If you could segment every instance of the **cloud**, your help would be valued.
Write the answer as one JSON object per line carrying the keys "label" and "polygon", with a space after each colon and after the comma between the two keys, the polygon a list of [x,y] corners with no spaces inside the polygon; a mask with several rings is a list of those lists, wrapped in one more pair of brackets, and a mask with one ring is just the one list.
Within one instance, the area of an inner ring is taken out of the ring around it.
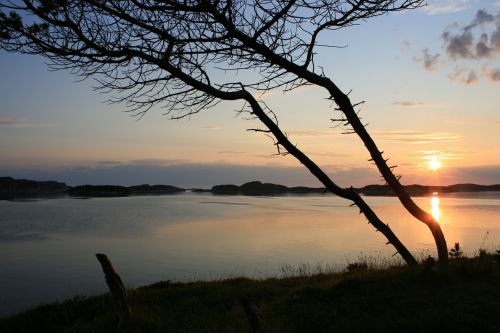
{"label": "cloud", "polygon": [[274,92],[266,90],[267,91],[260,91],[252,93],[252,96],[258,100],[262,100],[273,95],[274,93]]}
{"label": "cloud", "polygon": [[0,127],[17,128],[43,127],[58,126],[58,124],[54,123],[48,123],[36,122],[24,119],[25,118],[19,118],[14,116],[0,115]]}
{"label": "cloud", "polygon": [[462,32],[461,34],[454,35],[447,31],[442,34],[442,39],[444,40],[445,46],[444,46],[447,53],[452,59],[467,58],[474,58],[473,41],[473,37],[471,32],[467,30]]}
{"label": "cloud", "polygon": [[339,136],[340,134],[341,133],[332,130],[328,131],[316,130],[299,130],[295,131],[288,131],[287,134],[292,136],[299,137],[324,137]]}
{"label": "cloud", "polygon": [[288,85],[282,90],[276,89],[260,91],[256,91],[252,92],[252,96],[258,100],[265,100],[270,97],[273,97],[285,94],[289,94],[293,93],[294,94],[303,92],[314,88],[314,85],[304,82],[298,84]]}
{"label": "cloud", "polygon": [[[157,165],[130,163],[124,163],[112,166],[77,166],[70,168],[23,170],[19,168],[10,170],[0,169],[0,174],[7,175],[17,178],[25,178],[39,180],[45,180],[50,179],[65,182],[69,185],[79,185],[86,184],[103,185],[110,184],[125,185],[150,184],[168,184],[188,188],[194,187],[209,188],[218,184],[242,184],[250,181],[257,180],[281,184],[289,186],[322,186],[306,168],[300,166],[294,167],[278,165],[239,165],[224,163],[183,163],[167,165]],[[345,168],[330,166],[324,169],[332,178],[332,180],[342,186],[360,186],[378,182],[380,178],[375,170],[370,168],[352,167]]]}
{"label": "cloud", "polygon": [[468,85],[478,82],[481,77],[483,77],[494,83],[500,82],[500,68],[491,68],[484,64],[481,71],[466,67],[461,67],[457,66],[453,71],[448,74],[449,80],[457,82],[461,82]]}
{"label": "cloud", "polygon": [[465,81],[466,84],[472,84],[477,82],[478,80],[478,76],[476,72],[472,70],[472,71],[469,72]]}
{"label": "cloud", "polygon": [[130,161],[130,163],[137,165],[152,166],[167,166],[175,164],[184,163],[186,163],[186,160],[178,159],[138,159]]}
{"label": "cloud", "polygon": [[221,154],[227,154],[231,155],[236,154],[246,154],[246,152],[240,151],[235,151],[227,150],[225,151],[220,151],[216,153]]}
{"label": "cloud", "polygon": [[[277,155],[277,150],[275,153],[263,154],[253,154],[250,156],[262,159],[276,159],[280,158],[280,155]],[[280,162],[272,162],[278,164],[283,164]]]}
{"label": "cloud", "polygon": [[448,181],[448,183],[452,182],[457,183],[474,183],[487,185],[490,184],[500,184],[500,165],[488,165],[486,166],[460,167],[454,168],[447,168],[446,173],[448,178],[452,181]]}
{"label": "cloud", "polygon": [[404,101],[396,101],[391,104],[403,107],[412,108],[417,107],[421,107],[428,106],[428,104],[423,102]]}
{"label": "cloud", "polygon": [[474,154],[470,151],[457,148],[450,147],[448,148],[433,150],[418,150],[410,153],[405,156],[411,159],[424,160],[428,160],[433,157],[437,157],[441,160],[457,160],[469,155]]}
{"label": "cloud", "polygon": [[500,184],[500,165],[478,165],[480,166],[458,167],[448,167],[440,172],[438,178],[430,178],[428,172],[417,173],[405,175],[404,173],[402,178],[403,184],[413,184],[415,183],[425,185],[449,185],[461,183],[473,183],[487,185],[496,184]]}
{"label": "cloud", "polygon": [[[121,185],[154,184],[169,184],[186,188],[208,188],[217,184],[242,184],[249,181],[257,180],[292,186],[322,186],[304,167],[294,167],[274,165],[264,165],[256,166],[219,163],[184,163],[165,166],[153,165],[141,165],[130,163],[123,163],[113,166],[104,166],[43,169],[24,169],[18,168],[12,169],[0,168],[0,175],[7,175],[16,178],[63,181],[70,185],[92,184],[97,185],[112,184]],[[458,183],[470,183],[489,184],[500,183],[500,165],[453,168],[449,167],[440,176],[439,181],[441,185],[446,185]],[[351,166],[345,167],[330,165],[323,168],[328,175],[340,186],[346,187],[351,185],[356,187],[371,184],[382,183],[376,168]],[[402,181],[406,184],[418,183],[426,184],[430,181],[427,173],[408,173],[404,172]],[[433,152],[436,153],[453,154],[453,149]],[[441,154],[440,158],[444,159],[446,155]],[[420,152],[420,158],[425,154]],[[457,154],[463,153],[457,150]]]}
{"label": "cloud", "polygon": [[476,53],[480,58],[483,57],[489,57],[493,51],[493,49],[487,45],[488,41],[488,37],[486,33],[482,33],[480,39],[476,45]]}
{"label": "cloud", "polygon": [[402,143],[415,144],[446,143],[458,141],[460,137],[458,135],[450,133],[435,133],[419,131],[394,130],[379,130],[372,133],[374,137],[382,140],[400,142]]}
{"label": "cloud", "polygon": [[425,69],[429,71],[431,71],[436,70],[438,65],[439,61],[441,55],[439,53],[433,54],[431,54],[428,48],[426,48],[421,51],[421,56],[417,56],[413,57],[413,61],[417,62],[418,63],[422,63]]}
{"label": "cloud", "polygon": [[312,152],[308,153],[312,156],[323,157],[350,157],[353,155],[349,154],[336,153],[320,152]]}
{"label": "cloud", "polygon": [[109,160],[105,160],[103,161],[99,161],[95,163],[98,165],[106,166],[109,165],[118,165],[123,163],[124,162],[116,161]]}
{"label": "cloud", "polygon": [[477,11],[476,16],[470,25],[467,26],[466,29],[469,29],[477,26],[496,21],[498,17],[491,14],[482,9]]}
{"label": "cloud", "polygon": [[[449,25],[441,35],[443,43],[442,48],[448,61],[441,61],[440,54],[431,52],[428,48],[424,48],[421,52],[421,56],[414,57],[413,60],[423,64],[424,68],[429,71],[436,70],[439,66],[449,64],[455,64],[455,68],[450,72],[448,76],[452,81],[461,82],[468,85],[478,82],[482,77],[494,83],[499,82],[499,73],[496,68],[485,71],[484,67],[490,68],[497,60],[500,55],[500,14],[493,14],[482,9],[477,11],[473,19],[467,24],[461,24],[456,23]],[[477,66],[478,61],[482,62],[483,71],[479,68],[471,68],[471,65]],[[472,64],[467,67],[466,63]]]}
{"label": "cloud", "polygon": [[214,126],[209,125],[205,126],[201,126],[199,127],[200,129],[211,130],[217,131],[222,129],[222,127],[218,126]]}
{"label": "cloud", "polygon": [[462,11],[468,8],[468,3],[471,1],[465,0],[429,0],[427,6],[424,7],[424,10],[430,15],[444,14],[457,12]]}
{"label": "cloud", "polygon": [[500,82],[500,68],[488,69],[490,68],[485,68],[484,70],[486,73],[486,75],[490,81],[495,82]]}
{"label": "cloud", "polygon": [[448,76],[451,81],[460,82],[461,82],[468,85],[476,83],[479,79],[478,73],[473,69],[468,68],[456,67]]}
{"label": "cloud", "polygon": [[[500,14],[494,15],[489,13],[484,10],[478,10],[473,20],[467,25],[463,27],[456,25],[458,31],[454,28],[449,28],[443,32],[442,37],[444,44],[443,46],[448,55],[454,60],[461,59],[473,59],[490,58],[500,51]],[[481,28],[482,33],[477,36],[473,34],[477,27]]]}

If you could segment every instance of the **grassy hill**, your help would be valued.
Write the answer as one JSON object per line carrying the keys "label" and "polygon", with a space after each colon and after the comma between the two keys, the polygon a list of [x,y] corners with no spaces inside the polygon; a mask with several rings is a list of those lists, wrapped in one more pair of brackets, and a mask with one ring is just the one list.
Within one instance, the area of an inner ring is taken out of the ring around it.
{"label": "grassy hill", "polygon": [[[132,310],[132,320],[125,332],[252,332],[254,327],[258,332],[486,332],[500,332],[500,254],[482,254],[478,257],[454,259],[447,270],[440,270],[428,263],[413,268],[403,267],[388,267],[382,270],[374,270],[364,263],[350,265],[346,272],[333,274],[320,273],[293,277],[257,280],[243,278],[206,282],[178,283],[164,282],[128,291]],[[30,311],[0,320],[0,332],[116,332],[117,317],[112,299],[108,294],[94,297],[77,297],[65,302],[41,306]],[[253,308],[263,316],[261,321],[247,314],[247,310]]]}

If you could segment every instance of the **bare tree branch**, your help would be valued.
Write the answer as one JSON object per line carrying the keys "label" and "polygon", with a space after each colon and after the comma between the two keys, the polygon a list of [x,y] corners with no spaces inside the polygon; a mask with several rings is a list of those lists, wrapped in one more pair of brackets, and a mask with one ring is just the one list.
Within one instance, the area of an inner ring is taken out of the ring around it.
{"label": "bare tree branch", "polygon": [[287,1],[269,0],[182,0],[145,1],[60,0],[16,1],[0,1],[0,47],[8,51],[42,55],[49,59],[51,68],[69,70],[85,79],[89,77],[96,78],[97,90],[113,94],[110,103],[124,102],[133,114],[140,116],[155,106],[162,106],[173,119],[180,119],[216,105],[222,100],[240,100],[250,106],[252,116],[256,117],[266,126],[266,130],[252,129],[273,134],[279,155],[282,147],[301,162],[332,192],[355,203],[374,226],[386,236],[408,263],[414,263],[414,259],[389,229],[353,190],[340,188],[314,163],[291,143],[278,126],[278,120],[273,111],[254,98],[252,93],[280,90],[285,93],[304,85],[314,85],[324,88],[343,115],[331,120],[338,125],[348,126],[344,133],[356,133],[362,140],[384,179],[395,192],[403,205],[412,215],[428,225],[436,241],[440,262],[447,263],[446,240],[436,220],[415,204],[394,174],[367,131],[354,108],[363,102],[353,105],[345,93],[319,69],[317,74],[314,63],[315,49],[325,45],[318,42],[322,34],[351,26],[380,15],[419,7],[424,4],[424,0],[383,0],[379,1],[359,0],[291,0]]}

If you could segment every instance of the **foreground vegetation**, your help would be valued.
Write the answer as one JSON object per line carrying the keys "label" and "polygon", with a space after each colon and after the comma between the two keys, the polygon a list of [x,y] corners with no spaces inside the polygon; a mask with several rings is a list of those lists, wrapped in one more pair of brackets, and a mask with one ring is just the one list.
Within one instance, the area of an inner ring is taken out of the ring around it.
{"label": "foreground vegetation", "polygon": [[[476,258],[460,258],[452,260],[448,269],[439,270],[429,261],[416,267],[388,267],[384,269],[373,269],[365,263],[351,264],[345,273],[327,273],[304,274],[300,276],[259,280],[239,278],[220,281],[181,283],[161,282],[150,286],[129,290],[133,318],[125,332],[368,332],[500,332],[500,255],[481,252]],[[113,301],[109,295],[92,297],[77,297],[65,302],[41,306],[30,311],[0,320],[0,332],[116,332],[117,317]]]}

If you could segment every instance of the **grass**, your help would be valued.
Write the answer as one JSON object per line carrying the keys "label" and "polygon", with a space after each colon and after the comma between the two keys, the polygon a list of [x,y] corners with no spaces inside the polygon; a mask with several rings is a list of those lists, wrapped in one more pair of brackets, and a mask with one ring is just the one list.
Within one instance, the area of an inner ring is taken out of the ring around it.
{"label": "grass", "polygon": [[[258,280],[239,278],[217,281],[182,283],[161,282],[145,287],[129,290],[133,318],[126,332],[253,332],[241,300],[250,302],[258,307],[263,317],[259,332],[479,332],[500,332],[500,255],[481,252],[478,257],[454,259],[446,270],[438,270],[428,264],[415,267],[387,267],[383,269],[374,269],[364,263],[350,265],[350,270],[343,273],[328,273],[306,274],[299,276]],[[117,317],[112,299],[108,294],[94,297],[77,297],[65,302],[42,306],[20,314],[0,319],[0,332],[116,332]]]}

